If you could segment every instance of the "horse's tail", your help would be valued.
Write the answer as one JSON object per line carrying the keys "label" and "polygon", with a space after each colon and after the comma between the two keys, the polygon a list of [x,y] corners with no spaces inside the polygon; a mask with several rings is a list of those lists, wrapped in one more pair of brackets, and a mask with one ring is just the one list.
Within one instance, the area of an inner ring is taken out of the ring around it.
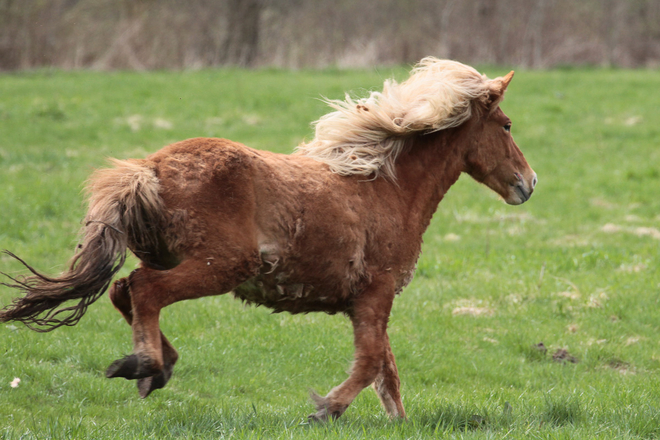
{"label": "horse's tail", "polygon": [[[31,276],[15,278],[9,277],[14,283],[4,285],[22,290],[25,296],[14,299],[12,304],[0,310],[0,322],[21,321],[34,330],[46,333],[64,325],[73,326],[82,318],[88,307],[106,291],[114,276],[125,262],[127,247],[134,249],[153,249],[158,240],[158,229],[161,224],[162,212],[162,200],[159,194],[159,182],[153,170],[138,161],[114,161],[114,168],[102,169],[95,172],[88,182],[89,209],[81,230],[82,237],[76,253],[71,260],[67,271],[56,277],[50,277],[41,273],[10,252],[4,251],[19,261],[32,272]],[[77,301],[73,305],[63,306],[67,301]]]}

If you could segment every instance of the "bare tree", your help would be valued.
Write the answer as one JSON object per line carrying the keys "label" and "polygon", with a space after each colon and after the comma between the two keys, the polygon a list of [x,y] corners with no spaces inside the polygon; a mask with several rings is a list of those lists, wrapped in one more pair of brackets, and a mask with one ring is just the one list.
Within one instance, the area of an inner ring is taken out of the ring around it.
{"label": "bare tree", "polygon": [[260,15],[262,7],[262,0],[228,0],[227,32],[221,50],[220,60],[225,64],[231,64],[241,66],[252,66],[257,58],[259,41]]}
{"label": "bare tree", "polygon": [[411,63],[426,55],[451,58],[468,63],[520,64],[537,68],[565,64],[617,65],[627,67],[660,65],[660,0],[477,0],[312,0],[45,0],[0,0],[0,70],[42,67],[115,69],[195,68],[218,65],[263,66],[267,65],[287,68],[335,66],[371,66],[377,64]]}

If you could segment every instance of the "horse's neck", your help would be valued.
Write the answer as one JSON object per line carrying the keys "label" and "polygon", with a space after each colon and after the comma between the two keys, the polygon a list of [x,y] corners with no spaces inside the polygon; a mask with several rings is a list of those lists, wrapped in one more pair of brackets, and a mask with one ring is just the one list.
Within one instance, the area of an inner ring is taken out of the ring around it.
{"label": "horse's neck", "polygon": [[440,202],[448,190],[458,179],[464,168],[464,149],[468,141],[467,130],[459,128],[445,130],[421,136],[414,138],[404,154],[400,156],[396,166],[397,182],[410,212],[419,215],[419,221],[426,227]]}

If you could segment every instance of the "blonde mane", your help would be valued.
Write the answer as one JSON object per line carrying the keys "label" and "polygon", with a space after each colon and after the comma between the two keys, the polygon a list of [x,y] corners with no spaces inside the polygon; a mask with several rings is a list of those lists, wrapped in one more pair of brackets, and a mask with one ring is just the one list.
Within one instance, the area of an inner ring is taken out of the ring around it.
{"label": "blonde mane", "polygon": [[325,100],[335,111],[322,116],[315,124],[315,139],[297,146],[296,152],[327,164],[333,172],[342,175],[384,176],[395,179],[394,162],[404,147],[408,136],[415,133],[436,131],[461,125],[472,116],[474,100],[487,103],[494,82],[471,67],[458,62],[427,57],[420,61],[406,81],[400,84],[392,79],[386,80],[382,92],[372,92],[368,98],[354,99],[347,94],[345,100]]}

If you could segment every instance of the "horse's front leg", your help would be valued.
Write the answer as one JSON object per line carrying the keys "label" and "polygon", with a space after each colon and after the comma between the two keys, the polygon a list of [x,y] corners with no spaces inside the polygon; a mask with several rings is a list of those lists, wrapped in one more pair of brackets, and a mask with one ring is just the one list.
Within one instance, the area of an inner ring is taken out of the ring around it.
{"label": "horse's front leg", "polygon": [[389,339],[386,334],[387,342],[386,351],[384,361],[382,365],[381,371],[372,385],[379,397],[383,406],[388,414],[391,418],[406,418],[402,402],[400,392],[400,382],[394,356],[389,343]]}
{"label": "horse's front leg", "polygon": [[[140,396],[145,398],[153,391],[164,387],[172,376],[174,366],[178,359],[178,354],[176,350],[161,331],[160,334],[162,350],[163,364],[163,368],[161,372],[154,376],[145,377],[138,379],[137,384]],[[126,320],[128,324],[132,326],[133,316],[129,284],[128,278],[122,278],[114,283],[109,290],[109,296],[113,304]],[[116,377],[120,372],[117,367],[124,364],[124,360],[118,360],[107,370],[107,378]]]}
{"label": "horse's front leg", "polygon": [[389,347],[386,331],[388,321],[395,293],[394,278],[388,273],[376,275],[370,285],[355,299],[352,309],[349,313],[354,329],[355,359],[349,378],[341,384],[333,389],[324,397],[313,394],[312,398],[316,403],[317,412],[309,416],[311,420],[325,421],[328,417],[337,418],[341,416],[360,391],[374,382],[381,372],[386,361]]}

